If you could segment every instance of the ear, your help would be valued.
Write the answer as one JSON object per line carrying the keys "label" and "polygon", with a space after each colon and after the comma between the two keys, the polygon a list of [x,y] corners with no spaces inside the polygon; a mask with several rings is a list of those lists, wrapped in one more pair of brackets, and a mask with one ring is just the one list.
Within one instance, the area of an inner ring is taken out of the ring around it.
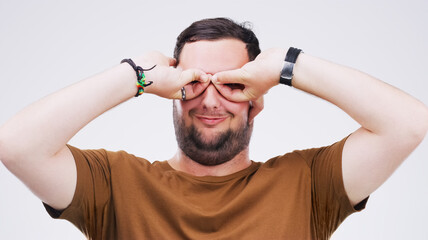
{"label": "ear", "polygon": [[249,112],[248,120],[249,124],[251,124],[256,116],[263,110],[264,106],[264,99],[262,95],[261,97],[253,101],[250,101],[250,105]]}

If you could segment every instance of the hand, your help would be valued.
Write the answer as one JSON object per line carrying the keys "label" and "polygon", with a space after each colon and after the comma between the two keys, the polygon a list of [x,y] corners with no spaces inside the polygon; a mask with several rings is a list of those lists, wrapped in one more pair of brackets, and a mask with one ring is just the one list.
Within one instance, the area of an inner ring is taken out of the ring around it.
{"label": "hand", "polygon": [[[220,93],[226,98],[232,101],[240,102],[260,99],[269,89],[279,83],[280,75],[283,66],[286,53],[286,49],[269,49],[259,54],[255,60],[248,63],[239,69],[231,70],[217,73],[212,77],[212,81]],[[235,86],[236,85],[242,85],[240,87]],[[234,85],[233,88],[229,85]]]}
{"label": "hand", "polygon": [[185,87],[186,93],[186,99],[191,99],[201,94],[209,84],[210,76],[199,69],[188,69],[184,71],[179,68],[175,68],[176,62],[175,58],[168,57],[159,52],[153,51],[135,59],[136,64],[145,69],[151,68],[155,65],[157,66],[151,70],[144,72],[146,77],[146,82],[152,81],[153,83],[145,88],[145,92],[155,94],[161,97],[172,99],[182,99],[181,87]]}
{"label": "hand", "polygon": [[255,116],[256,116],[263,110],[264,106],[264,100],[263,96],[258,99],[250,102],[250,108],[249,112],[248,121],[250,123],[254,120]]}

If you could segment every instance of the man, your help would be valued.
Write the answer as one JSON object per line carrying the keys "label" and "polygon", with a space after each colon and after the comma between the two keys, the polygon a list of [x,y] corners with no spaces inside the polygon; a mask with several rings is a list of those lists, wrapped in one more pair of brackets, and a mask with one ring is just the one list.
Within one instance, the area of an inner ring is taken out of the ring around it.
{"label": "man", "polygon": [[[128,63],[124,63],[53,94],[24,109],[0,128],[0,158],[7,168],[25,183],[45,204],[50,216],[68,219],[91,239],[327,239],[348,215],[364,208],[368,196],[387,179],[422,140],[428,128],[428,110],[423,104],[410,96],[366,74],[316,58],[292,49],[294,60],[284,62],[288,49],[271,49],[260,53],[257,39],[251,31],[227,19],[219,19],[196,21],[178,37],[173,60],[155,51],[133,59],[136,65],[149,70],[145,71],[146,82],[134,83],[141,78]],[[342,140],[330,146],[294,152],[273,158],[263,163],[252,162],[249,158],[249,144],[254,118],[263,109],[263,95],[271,88],[279,84],[280,80],[296,88],[325,99],[340,107],[360,124],[361,128]],[[104,150],[80,150],[67,144],[68,140],[90,121],[109,109],[131,98],[139,90],[173,100],[174,124],[179,148],[175,156],[167,161],[153,163],[123,152],[111,152]]]}

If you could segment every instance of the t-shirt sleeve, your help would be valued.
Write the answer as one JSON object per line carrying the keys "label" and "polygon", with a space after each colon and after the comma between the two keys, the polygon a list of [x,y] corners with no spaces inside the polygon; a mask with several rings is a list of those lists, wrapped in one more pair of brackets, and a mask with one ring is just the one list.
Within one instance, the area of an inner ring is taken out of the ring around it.
{"label": "t-shirt sleeve", "polygon": [[108,219],[108,214],[113,214],[108,211],[110,202],[111,191],[110,168],[107,155],[107,151],[103,150],[83,150],[67,145],[72,153],[75,160],[77,171],[77,182],[74,196],[70,205],[64,211],[58,211],[45,204],[45,208],[52,218],[66,219],[71,222],[87,236],[92,236],[100,231],[103,220]]}
{"label": "t-shirt sleeve", "polygon": [[368,198],[355,206],[352,205],[346,193],[343,180],[342,169],[342,151],[347,138],[330,146],[315,149],[311,149],[297,152],[306,160],[311,170],[311,185],[313,212],[312,219],[316,229],[324,232],[317,232],[317,236],[330,236],[344,220],[348,216],[352,213],[364,209]]}

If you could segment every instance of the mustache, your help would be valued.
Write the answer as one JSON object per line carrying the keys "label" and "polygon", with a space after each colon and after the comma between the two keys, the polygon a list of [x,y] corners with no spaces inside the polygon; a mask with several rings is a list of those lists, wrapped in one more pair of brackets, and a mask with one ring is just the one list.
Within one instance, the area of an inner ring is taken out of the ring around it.
{"label": "mustache", "polygon": [[188,114],[191,116],[200,115],[204,116],[217,117],[222,117],[229,116],[234,117],[234,114],[228,111],[227,111],[220,109],[198,109],[194,108],[196,109],[191,109]]}

